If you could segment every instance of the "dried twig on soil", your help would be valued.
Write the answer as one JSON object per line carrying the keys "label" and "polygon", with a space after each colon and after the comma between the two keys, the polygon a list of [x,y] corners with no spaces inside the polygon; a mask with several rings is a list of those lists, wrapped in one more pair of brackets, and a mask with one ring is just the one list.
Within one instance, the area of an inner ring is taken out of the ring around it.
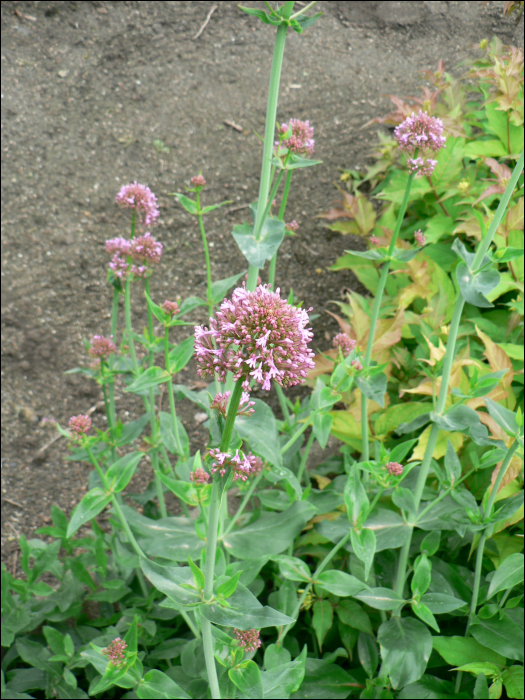
{"label": "dried twig on soil", "polygon": [[2,500],[23,510],[25,508],[22,505],[15,501],[11,500],[8,498],[4,496],[3,495]]}
{"label": "dried twig on soil", "polygon": [[193,40],[196,40],[202,33],[206,27],[210,20],[214,12],[218,9],[217,5],[212,6],[212,7],[208,13],[204,22],[197,33],[193,38]]}
{"label": "dried twig on soil", "polygon": [[241,133],[243,132],[243,127],[231,121],[227,120],[223,120],[223,123],[228,126]]}

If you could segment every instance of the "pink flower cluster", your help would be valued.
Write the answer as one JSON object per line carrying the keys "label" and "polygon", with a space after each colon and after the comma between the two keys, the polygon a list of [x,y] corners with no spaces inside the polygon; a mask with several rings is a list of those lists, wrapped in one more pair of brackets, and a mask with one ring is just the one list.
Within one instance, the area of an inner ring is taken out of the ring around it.
{"label": "pink flower cluster", "polygon": [[380,243],[380,239],[375,235],[372,235],[370,238],[370,243],[373,245],[377,245]]}
{"label": "pink flower cluster", "polygon": [[195,176],[190,179],[190,182],[193,187],[197,187],[201,188],[205,186],[206,185],[206,181],[202,174],[198,174],[200,175]]}
{"label": "pink flower cluster", "polygon": [[293,234],[294,233],[299,229],[299,225],[297,221],[296,220],[292,220],[292,221],[286,224],[285,226],[285,230]]}
{"label": "pink flower cluster", "polygon": [[[437,152],[445,146],[446,139],[442,136],[443,130],[443,124],[441,120],[431,116],[421,110],[417,116],[414,112],[401,124],[394,129],[394,137],[398,144],[400,150],[408,154],[413,154],[416,150]],[[429,158],[417,157],[408,161],[410,173],[417,172],[418,176],[430,176],[438,162]]]}
{"label": "pink flower cluster", "polygon": [[414,233],[414,235],[416,242],[419,247],[423,247],[426,243],[426,237],[423,235],[421,230],[419,230]]}
{"label": "pink flower cluster", "polygon": [[240,647],[243,647],[246,652],[252,652],[257,650],[261,646],[260,635],[260,631],[253,629],[245,631],[240,630],[235,628],[234,633]]}
{"label": "pink flower cluster", "polygon": [[109,660],[114,666],[119,666],[123,664],[125,660],[124,650],[128,647],[127,643],[118,636],[108,647],[103,649],[102,652]]}
{"label": "pink flower cluster", "polygon": [[400,463],[394,462],[388,462],[385,467],[389,473],[389,474],[394,476],[398,476],[402,475],[403,471],[403,467]]}
{"label": "pink flower cluster", "polygon": [[333,347],[342,351],[343,357],[347,357],[354,349],[356,345],[356,340],[350,338],[344,333],[339,333],[332,339]]}
{"label": "pink flower cluster", "polygon": [[[149,266],[160,263],[163,248],[162,244],[154,239],[149,231],[144,234],[136,237],[131,240],[120,237],[110,239],[106,241],[106,251],[114,256],[109,265],[110,269],[114,272],[115,276],[124,280],[128,279],[129,274],[142,278],[146,277],[149,271]],[[131,265],[128,260],[132,261]]]}
{"label": "pink flower cluster", "polygon": [[91,429],[92,422],[89,416],[80,414],[81,415],[73,416],[69,419],[68,425],[73,437],[78,439],[85,434]]}
{"label": "pink flower cluster", "polygon": [[[217,393],[210,405],[210,408],[216,410],[226,418],[228,402],[231,395],[230,390],[223,393]],[[255,405],[255,401],[250,401],[250,392],[244,391],[241,396],[237,415],[243,415],[248,416],[255,412],[251,407]]]}
{"label": "pink flower cluster", "polygon": [[116,352],[116,347],[112,339],[98,335],[94,335],[91,339],[90,343],[90,347],[88,351],[89,355],[100,360],[106,360],[112,354]]}
{"label": "pink flower cluster", "polygon": [[282,145],[294,154],[313,155],[315,142],[313,139],[314,129],[310,124],[308,120],[304,122],[296,119],[290,119],[289,124],[281,124],[279,132],[282,137],[291,129],[291,135],[282,141]]}
{"label": "pink flower cluster", "polygon": [[246,455],[237,449],[233,457],[228,453],[221,453],[219,448],[213,448],[209,450],[208,455],[213,459],[211,473],[218,471],[223,478],[230,466],[233,472],[233,481],[237,480],[246,481],[249,476],[255,476],[261,472],[263,465],[262,460],[258,457],[250,453]]}
{"label": "pink flower cluster", "polygon": [[140,223],[146,226],[155,224],[159,214],[156,197],[148,187],[134,182],[135,183],[124,185],[116,196],[116,202],[126,207],[136,210]]}
{"label": "pink flower cluster", "polygon": [[166,300],[162,305],[162,309],[171,316],[180,314],[180,309],[177,303],[172,301]]}
{"label": "pink flower cluster", "polygon": [[363,367],[360,361],[356,359],[351,362],[351,365],[356,371],[360,371],[364,368]]}
{"label": "pink flower cluster", "polygon": [[201,467],[200,467],[190,473],[190,481],[191,481],[197,484],[205,484],[210,480],[210,475]]}
{"label": "pink flower cluster", "polygon": [[216,374],[220,381],[225,381],[227,372],[232,371],[234,380],[251,376],[266,390],[270,390],[272,378],[283,387],[301,384],[309,370],[314,367],[313,351],[306,346],[313,336],[311,329],[306,328],[309,318],[306,310],[294,307],[281,298],[279,289],[272,293],[267,285],[261,285],[253,292],[247,291],[244,286],[234,290],[231,301],[225,299],[216,315],[216,319],[210,318],[210,327],[195,326],[195,348],[199,375],[204,378]]}

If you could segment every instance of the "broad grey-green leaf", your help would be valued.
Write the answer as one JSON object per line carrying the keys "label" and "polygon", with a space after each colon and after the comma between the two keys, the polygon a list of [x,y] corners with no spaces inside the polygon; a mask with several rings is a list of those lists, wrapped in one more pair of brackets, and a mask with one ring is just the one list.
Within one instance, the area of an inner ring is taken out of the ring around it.
{"label": "broad grey-green leaf", "polygon": [[263,225],[260,237],[257,241],[253,234],[253,227],[246,223],[234,227],[232,234],[239,248],[249,263],[259,269],[264,267],[266,261],[271,259],[277,251],[283,240],[285,233],[285,226],[284,222],[272,217],[268,217]]}
{"label": "broad grey-green leaf", "polygon": [[235,421],[235,427],[241,438],[249,441],[251,449],[269,462],[277,467],[283,467],[282,456],[279,448],[279,444],[276,421],[272,409],[264,402],[258,399],[255,399],[254,413],[249,416],[238,416]]}
{"label": "broad grey-green leaf", "polygon": [[383,662],[382,671],[390,677],[394,688],[401,688],[418,680],[424,674],[432,649],[432,636],[425,624],[413,618],[393,617],[381,625],[378,631],[378,639],[381,649],[381,654]]}
{"label": "broad grey-green leaf", "polygon": [[524,555],[521,553],[514,553],[507,557],[495,572],[491,580],[489,590],[486,598],[489,599],[497,593],[503,590],[509,589],[520,583],[524,580]]}
{"label": "broad grey-green leaf", "polygon": [[182,585],[193,585],[193,575],[189,567],[169,566],[162,566],[141,556],[140,561],[141,568],[145,575],[151,582],[155,588],[165,594],[169,598],[179,605],[189,605],[194,606],[200,602],[201,596],[198,590],[190,590],[182,587]]}

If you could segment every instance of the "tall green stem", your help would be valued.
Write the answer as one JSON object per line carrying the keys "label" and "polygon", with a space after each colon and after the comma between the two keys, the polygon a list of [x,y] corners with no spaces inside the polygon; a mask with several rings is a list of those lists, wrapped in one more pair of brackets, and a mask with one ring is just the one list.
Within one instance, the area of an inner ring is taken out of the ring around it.
{"label": "tall green stem", "polygon": [[[184,458],[184,453],[180,439],[176,410],[174,392],[171,377],[168,383],[168,393],[174,434],[177,447],[180,456]],[[171,375],[171,371],[169,355],[169,328],[166,326],[164,340],[165,362],[165,368]]]}
{"label": "tall green stem", "polygon": [[120,294],[120,290],[113,286],[113,300],[112,304],[111,325],[111,335],[113,342],[117,343],[117,338],[118,312]]}
{"label": "tall green stem", "polygon": [[233,528],[235,524],[241,516],[245,509],[254,491],[257,486],[263,475],[263,472],[262,472],[252,480],[248,489],[235,515],[231,519],[229,523],[223,533],[221,539],[225,538]]}
{"label": "tall green stem", "polygon": [[[291,180],[293,171],[287,171],[287,176],[284,187],[279,215],[279,219],[283,222],[286,209],[290,188]],[[273,291],[275,287],[276,268],[278,253],[278,249],[272,259],[270,264],[269,275],[269,285]]]}
{"label": "tall green stem", "polygon": [[300,429],[296,431],[288,441],[281,449],[281,454],[285,452],[292,447],[292,446],[307,429],[311,425],[311,421],[309,418],[301,427]]}
{"label": "tall green stem", "polygon": [[[474,259],[471,272],[476,273],[481,266],[485,256],[489,249],[498,227],[502,220],[515,187],[524,165],[524,150],[522,152],[495,213],[487,233],[478,246]],[[455,355],[457,337],[462,314],[465,302],[460,292],[458,292],[447,341],[447,347],[443,367],[440,390],[437,403],[436,413],[442,416],[446,403],[451,371]],[[417,513],[430,467],[434,451],[439,434],[439,427],[435,422],[431,429],[428,442],[420,469],[414,495]],[[405,583],[407,566],[413,531],[411,526],[409,537],[401,549],[398,564],[395,590],[402,597]],[[400,615],[401,609],[399,609],[393,614]]]}
{"label": "tall green stem", "polygon": [[130,355],[132,360],[133,370],[134,374],[138,375],[138,364],[132,332],[131,307],[131,281],[127,280],[125,283],[125,311],[126,333]]}
{"label": "tall green stem", "polygon": [[[218,533],[221,496],[223,488],[222,479],[216,474],[213,483],[208,518],[204,597],[205,601],[211,601],[213,594],[214,572]],[[202,617],[202,628],[205,659],[212,698],[220,698],[220,694],[213,650],[213,639],[211,629],[211,623]],[[222,453],[228,452],[233,432],[234,424],[242,393],[242,385],[245,378],[240,378],[236,383],[230,401],[223,434],[221,440],[220,449]]]}
{"label": "tall green stem", "polygon": [[[271,161],[274,144],[275,127],[279,89],[287,30],[287,25],[281,24],[277,30],[272,62],[267,108],[262,164],[257,212],[254,227],[254,236],[259,241],[264,221],[263,215],[267,204],[270,185]],[[258,268],[250,264],[248,276],[247,289],[253,291],[257,285],[258,273]],[[292,13],[295,1],[287,1],[282,10],[283,18],[289,18]]]}
{"label": "tall green stem", "polygon": [[196,195],[197,214],[206,263],[207,285],[207,290],[208,312],[211,317],[213,313],[212,278],[211,269],[211,263],[208,245],[200,202],[200,190],[197,190]]}
{"label": "tall green stem", "polygon": [[[391,260],[387,260],[383,266],[375,299],[371,320],[368,341],[364,361],[364,368],[369,369],[374,342],[377,323],[379,318],[383,295],[390,268]],[[394,232],[388,250],[388,256],[392,256],[396,244],[407,207],[410,192],[415,173],[409,176],[404,196],[398,215]],[[361,421],[362,433],[362,461],[369,461],[369,447],[368,410],[367,398],[363,392],[361,398],[361,403],[362,417]]]}
{"label": "tall green stem", "polygon": [[[305,471],[306,465],[310,450],[313,444],[315,438],[314,431],[312,430],[305,447],[304,451],[302,455],[297,477],[300,485],[302,480]],[[308,485],[308,475],[306,481],[306,485]]]}

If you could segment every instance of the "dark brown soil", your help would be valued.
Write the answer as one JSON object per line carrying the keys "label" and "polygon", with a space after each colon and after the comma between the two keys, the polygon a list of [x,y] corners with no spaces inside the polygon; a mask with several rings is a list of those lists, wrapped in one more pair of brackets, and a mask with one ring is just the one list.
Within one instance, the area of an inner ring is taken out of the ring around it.
{"label": "dark brown soil", "polygon": [[[69,513],[86,490],[89,465],[67,461],[66,441],[58,440],[35,461],[34,454],[54,436],[45,419],[54,418],[64,425],[72,414],[84,412],[101,399],[97,386],[78,375],[64,375],[65,370],[88,363],[82,339],[109,332],[110,292],[106,279],[105,238],[128,234],[128,213],[118,209],[113,198],[122,184],[135,179],[150,186],[160,199],[161,221],[154,231],[167,250],[151,281],[154,300],[205,294],[204,262],[196,223],[167,194],[182,190],[191,176],[202,170],[207,180],[206,204],[231,199],[234,203],[207,219],[215,279],[222,279],[247,267],[229,233],[249,213],[242,206],[257,199],[261,146],[253,131],[263,131],[274,30],[241,12],[235,2],[221,2],[199,39],[193,40],[214,2],[47,2],[2,2],[2,283],[2,558],[14,569],[18,537],[46,523],[53,502]],[[497,34],[506,43],[515,43],[523,30],[502,15],[503,3],[459,2],[366,2],[319,2],[325,16],[302,36],[290,33],[285,58],[278,119],[307,118],[315,125],[316,155],[324,163],[295,175],[288,211],[300,224],[299,235],[284,242],[278,269],[278,283],[314,308],[315,347],[326,347],[336,325],[326,311],[345,287],[357,288],[352,272],[330,273],[326,268],[356,241],[328,234],[316,217],[337,196],[333,183],[342,168],[364,168],[376,129],[359,130],[371,118],[385,113],[390,103],[384,93],[417,94],[421,69],[435,69],[441,57],[451,72],[481,39]],[[199,410],[183,401],[179,409],[195,446],[202,446],[206,436],[193,417]],[[120,392],[117,405],[121,417],[136,413],[137,401]],[[192,364],[180,380],[190,385],[197,379]],[[95,424],[104,428],[104,412],[94,412]],[[137,326],[145,324],[145,314],[136,310]],[[196,312],[191,320],[204,321],[204,314]],[[148,483],[144,472],[134,485]]]}

